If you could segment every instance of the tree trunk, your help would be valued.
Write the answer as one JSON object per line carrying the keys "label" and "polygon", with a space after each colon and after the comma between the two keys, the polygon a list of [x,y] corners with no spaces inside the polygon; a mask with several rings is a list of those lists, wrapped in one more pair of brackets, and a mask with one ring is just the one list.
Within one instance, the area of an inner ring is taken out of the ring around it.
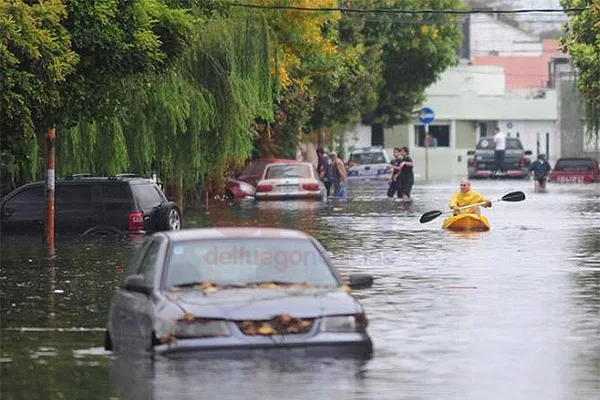
{"label": "tree trunk", "polygon": [[177,184],[176,195],[176,200],[178,205],[180,209],[181,214],[183,215],[184,205],[184,191],[183,176],[183,172],[180,172],[179,177]]}

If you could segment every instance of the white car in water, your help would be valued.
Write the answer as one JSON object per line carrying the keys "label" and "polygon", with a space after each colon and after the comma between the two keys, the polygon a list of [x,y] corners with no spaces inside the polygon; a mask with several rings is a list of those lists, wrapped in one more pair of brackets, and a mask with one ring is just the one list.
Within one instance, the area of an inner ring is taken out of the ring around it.
{"label": "white car in water", "polygon": [[357,178],[378,179],[387,179],[391,172],[389,168],[390,162],[391,160],[386,151],[380,146],[372,146],[374,147],[358,148],[351,151],[349,157],[347,164],[348,170],[348,178],[353,179]]}
{"label": "white car in water", "polygon": [[318,176],[316,169],[313,164],[306,162],[300,162],[298,163],[277,163],[269,164],[263,172],[262,179],[258,182],[255,195],[255,200],[272,200],[305,199],[324,200],[326,197],[326,188]]}

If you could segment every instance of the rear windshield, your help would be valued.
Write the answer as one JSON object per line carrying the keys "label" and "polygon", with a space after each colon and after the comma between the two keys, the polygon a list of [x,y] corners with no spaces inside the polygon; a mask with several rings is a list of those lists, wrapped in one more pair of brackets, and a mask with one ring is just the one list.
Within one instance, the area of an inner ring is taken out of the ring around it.
{"label": "rear windshield", "polygon": [[[523,148],[520,140],[515,138],[506,138],[506,150],[522,150]],[[492,138],[487,139],[483,139],[479,141],[476,148],[480,150],[494,150],[495,146]]]}
{"label": "rear windshield", "polygon": [[265,179],[297,178],[311,178],[311,175],[309,166],[305,164],[287,164],[283,165],[272,165],[267,167],[267,170],[265,175]]}
{"label": "rear windshield", "polygon": [[139,206],[143,209],[150,209],[158,206],[162,204],[163,200],[158,188],[153,184],[134,184],[130,186],[134,195],[138,202]]}
{"label": "rear windshield", "polygon": [[355,153],[351,154],[349,162],[350,161],[354,162],[358,164],[379,164],[386,163],[385,157],[382,152],[366,152],[364,153]]}
{"label": "rear windshield", "polygon": [[594,171],[594,165],[591,159],[562,159],[557,161],[555,168],[558,171]]}

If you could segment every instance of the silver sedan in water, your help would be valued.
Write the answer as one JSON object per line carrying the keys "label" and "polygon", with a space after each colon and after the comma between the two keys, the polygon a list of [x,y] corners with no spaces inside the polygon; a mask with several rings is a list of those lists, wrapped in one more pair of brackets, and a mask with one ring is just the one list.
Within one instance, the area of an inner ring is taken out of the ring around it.
{"label": "silver sedan in water", "polygon": [[116,290],[111,303],[105,341],[106,350],[126,352],[178,355],[201,352],[219,354],[276,350],[303,354],[370,355],[372,350],[371,340],[366,330],[367,320],[363,308],[348,291],[372,286],[372,276],[359,274],[350,276],[346,284],[335,269],[327,252],[313,237],[298,231],[268,228],[208,228],[157,233],[147,238],[133,259],[122,286]]}

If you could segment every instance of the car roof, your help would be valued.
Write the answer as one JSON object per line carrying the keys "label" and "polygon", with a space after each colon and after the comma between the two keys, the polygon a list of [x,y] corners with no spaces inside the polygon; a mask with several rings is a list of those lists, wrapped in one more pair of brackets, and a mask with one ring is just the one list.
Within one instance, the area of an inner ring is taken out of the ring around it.
{"label": "car roof", "polygon": [[184,229],[176,231],[167,231],[158,233],[166,236],[169,240],[174,241],[202,240],[209,239],[235,239],[254,238],[258,237],[263,238],[297,238],[310,239],[311,236],[303,232],[297,230],[263,227],[219,227],[215,228],[202,228]]}
{"label": "car roof", "polygon": [[353,149],[351,152],[352,154],[356,154],[372,152],[381,152],[383,151],[383,147],[381,146],[372,146],[370,147],[365,147]]}
{"label": "car roof", "polygon": [[562,157],[564,158],[560,158],[556,161],[589,161],[594,160],[598,161],[594,158],[592,157]]}
{"label": "car roof", "polygon": [[262,158],[257,160],[259,161],[257,162],[264,163],[297,163],[302,162],[294,159],[274,158]]}
{"label": "car roof", "polygon": [[[304,162],[298,161],[293,164],[297,164],[313,166],[313,164],[309,162]],[[282,165],[286,165],[290,163],[284,163],[278,162],[276,163],[271,163],[267,166]]]}

